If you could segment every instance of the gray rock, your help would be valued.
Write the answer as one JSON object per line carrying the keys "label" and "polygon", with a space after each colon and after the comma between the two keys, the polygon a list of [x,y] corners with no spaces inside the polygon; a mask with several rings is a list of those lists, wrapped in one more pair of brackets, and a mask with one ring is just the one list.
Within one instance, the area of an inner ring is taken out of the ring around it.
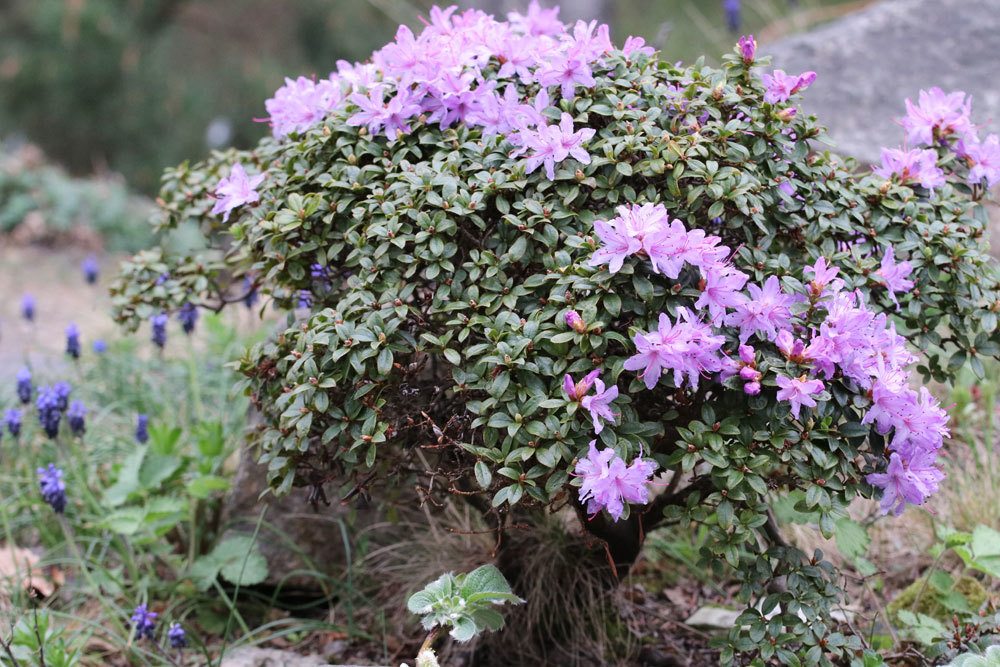
{"label": "gray rock", "polygon": [[353,544],[359,531],[379,520],[380,514],[375,508],[362,509],[341,505],[334,496],[328,506],[320,502],[315,510],[308,500],[308,489],[295,488],[287,496],[277,497],[269,493],[261,495],[267,488],[265,469],[256,462],[255,452],[246,447],[242,452],[231,490],[223,505],[222,522],[227,527],[223,537],[253,534],[262,508],[267,507],[264,521],[258,533],[257,544],[268,565],[268,576],[264,584],[288,591],[313,591],[319,593],[330,588],[330,581],[320,581],[316,574],[338,580],[344,573],[351,556],[345,549],[345,533],[348,547]]}
{"label": "gray rock", "polygon": [[980,125],[1000,122],[1000,78],[996,77],[1000,54],[1000,0],[884,0],[865,9],[805,33],[762,46],[760,52],[774,56],[774,66],[793,73],[814,69],[819,78],[803,96],[803,110],[817,115],[823,124],[827,125],[839,151],[870,163],[878,162],[881,146],[895,147],[903,142],[904,133],[895,120],[905,112],[904,99],[917,99],[918,90],[938,86],[947,91],[962,90],[973,95],[973,117]]}
{"label": "gray rock", "polygon": [[221,667],[331,667],[321,658],[315,655],[303,656],[291,652],[274,649],[268,649],[253,647],[243,647],[226,654],[221,661]]}
{"label": "gray rock", "polygon": [[221,667],[364,667],[356,665],[336,665],[330,664],[318,656],[314,655],[303,656],[289,651],[265,648],[251,647],[242,647],[226,654],[221,661]]}

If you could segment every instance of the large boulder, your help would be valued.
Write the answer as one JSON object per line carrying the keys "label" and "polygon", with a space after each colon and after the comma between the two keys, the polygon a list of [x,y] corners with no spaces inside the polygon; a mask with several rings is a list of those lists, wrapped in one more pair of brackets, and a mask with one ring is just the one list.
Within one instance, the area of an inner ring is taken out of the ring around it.
{"label": "large boulder", "polygon": [[895,120],[904,113],[904,98],[916,99],[918,90],[938,86],[946,91],[963,90],[973,95],[973,117],[983,124],[1000,121],[1000,78],[996,77],[1000,49],[1000,0],[885,0],[813,30],[762,46],[761,51],[774,57],[774,66],[794,73],[811,69],[819,73],[816,82],[803,97],[804,110],[818,115],[829,128],[838,150],[870,163],[878,162],[880,147],[901,145],[905,135]]}

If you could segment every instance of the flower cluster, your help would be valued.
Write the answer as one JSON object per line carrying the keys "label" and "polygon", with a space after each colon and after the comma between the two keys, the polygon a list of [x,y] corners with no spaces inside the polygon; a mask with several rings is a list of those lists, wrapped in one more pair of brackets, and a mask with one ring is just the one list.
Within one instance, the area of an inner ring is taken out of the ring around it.
{"label": "flower cluster", "polygon": [[989,189],[1000,182],[1000,136],[992,134],[981,140],[971,118],[971,97],[960,91],[946,93],[938,87],[919,91],[918,102],[906,99],[906,115],[899,121],[905,130],[908,143],[914,146],[928,146],[932,148],[897,149],[882,148],[882,166],[874,170],[875,175],[888,179],[896,175],[901,183],[914,182],[930,190],[945,184],[944,172],[938,165],[938,152],[932,149],[939,146],[953,147],[968,165],[967,182],[973,186],[983,184]]}
{"label": "flower cluster", "polygon": [[199,316],[198,307],[189,302],[184,304],[178,312],[177,317],[181,324],[184,333],[190,335],[195,329]]}
{"label": "flower cluster", "polygon": [[156,621],[158,614],[149,610],[147,604],[140,604],[135,609],[130,619],[133,625],[134,633],[134,638],[137,640],[147,639],[152,640],[154,636]]}
{"label": "flower cluster", "polygon": [[12,408],[6,411],[4,417],[4,425],[12,437],[15,438],[19,437],[21,430],[23,418],[23,410]]}
{"label": "flower cluster", "polygon": [[649,500],[648,482],[658,466],[655,461],[638,457],[629,465],[610,447],[599,451],[596,447],[596,441],[590,441],[588,456],[577,462],[575,472],[582,480],[579,492],[580,501],[587,504],[587,512],[592,515],[605,509],[615,521],[619,520],[626,511],[627,503],[644,504]]}
{"label": "flower cluster", "polygon": [[67,502],[63,478],[64,474],[62,470],[50,463],[47,467],[37,469],[40,491],[45,502],[58,514],[62,514],[65,510]]}
{"label": "flower cluster", "polygon": [[40,388],[36,402],[36,407],[38,414],[39,422],[47,436],[54,439],[58,434],[63,410],[59,394],[55,388],[50,386]]}
{"label": "flower cluster", "polygon": [[33,392],[32,375],[28,368],[21,368],[16,375],[16,393],[21,404],[26,404],[30,403]]}
{"label": "flower cluster", "polygon": [[136,423],[134,436],[136,441],[140,444],[144,444],[148,442],[149,438],[148,425],[149,427],[149,418],[147,414],[139,413],[136,418]]}
{"label": "flower cluster", "polygon": [[85,418],[88,411],[82,401],[74,400],[66,411],[68,425],[72,434],[76,436],[82,436],[86,430]]}
{"label": "flower cluster", "polygon": [[167,326],[169,319],[166,313],[160,313],[150,318],[151,328],[151,340],[155,346],[161,349],[165,347],[167,340]]}
{"label": "flower cluster", "polygon": [[66,354],[75,359],[79,359],[81,351],[80,337],[80,333],[79,329],[76,325],[71,323],[67,326],[65,331],[66,337]]}

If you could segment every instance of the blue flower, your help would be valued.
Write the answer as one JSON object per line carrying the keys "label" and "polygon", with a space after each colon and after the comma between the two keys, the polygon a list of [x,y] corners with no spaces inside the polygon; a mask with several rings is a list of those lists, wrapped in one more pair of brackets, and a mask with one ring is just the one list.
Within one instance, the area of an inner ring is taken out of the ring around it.
{"label": "blue flower", "polygon": [[98,339],[93,342],[92,346],[94,352],[98,354],[104,354],[107,350],[107,346],[106,342],[102,339]]}
{"label": "blue flower", "polygon": [[164,349],[167,339],[167,331],[168,317],[165,313],[161,313],[151,318],[152,332],[151,340],[158,348]]}
{"label": "blue flower", "polygon": [[38,413],[39,422],[46,434],[50,438],[55,438],[58,434],[62,411],[60,407],[60,397],[55,388],[50,386],[40,388],[36,402],[36,406]]}
{"label": "blue flower", "polygon": [[87,283],[92,285],[97,283],[99,273],[99,265],[97,260],[92,254],[84,260],[81,265],[81,269]]}
{"label": "blue flower", "polygon": [[63,471],[51,463],[46,467],[37,469],[41,494],[46,503],[49,504],[56,513],[63,513],[67,503],[65,491],[65,485],[63,481]]}
{"label": "blue flower", "polygon": [[8,409],[5,414],[4,421],[8,431],[12,437],[17,438],[19,435],[21,430],[23,414],[21,410],[17,409]]}
{"label": "blue flower", "polygon": [[136,441],[141,444],[145,444],[149,439],[148,426],[149,420],[148,415],[139,413],[137,416],[135,434]]}
{"label": "blue flower", "polygon": [[248,309],[252,309],[259,299],[259,295],[256,287],[250,277],[246,276],[243,280],[243,285],[245,292],[245,294],[242,300],[244,305]]}
{"label": "blue flower", "polygon": [[84,434],[86,429],[85,420],[87,410],[82,401],[74,400],[68,409],[67,414],[68,424],[73,435],[80,436]]}
{"label": "blue flower", "polygon": [[739,32],[741,24],[741,4],[740,0],[723,0],[723,6],[726,17],[728,27],[731,32],[735,33]]}
{"label": "blue flower", "polygon": [[199,315],[198,307],[189,302],[183,305],[179,311],[177,317],[181,323],[183,332],[189,335],[194,331]]}
{"label": "blue flower", "polygon": [[146,604],[142,604],[136,607],[130,620],[133,624],[136,640],[141,640],[144,638],[153,639],[155,628],[155,621],[159,614],[149,611]]}
{"label": "blue flower", "polygon": [[298,293],[297,308],[302,309],[310,309],[313,304],[313,296],[310,290],[300,290]]}
{"label": "blue flower", "polygon": [[18,371],[16,378],[16,388],[18,399],[22,404],[26,404],[30,403],[33,391],[32,380],[32,376],[30,370],[25,367]]}
{"label": "blue flower", "polygon": [[66,412],[69,402],[69,397],[72,391],[72,386],[66,382],[56,382],[52,388],[58,400],[58,409],[62,412]]}
{"label": "blue flower", "polygon": [[36,313],[36,299],[30,294],[24,294],[21,301],[21,313],[23,318],[28,321],[34,321]]}
{"label": "blue flower", "polygon": [[65,330],[66,338],[66,352],[71,358],[78,359],[80,356],[81,349],[80,342],[80,332],[77,326],[71,323]]}
{"label": "blue flower", "polygon": [[180,623],[173,623],[169,628],[167,634],[171,648],[180,649],[187,646],[187,639],[186,634]]}

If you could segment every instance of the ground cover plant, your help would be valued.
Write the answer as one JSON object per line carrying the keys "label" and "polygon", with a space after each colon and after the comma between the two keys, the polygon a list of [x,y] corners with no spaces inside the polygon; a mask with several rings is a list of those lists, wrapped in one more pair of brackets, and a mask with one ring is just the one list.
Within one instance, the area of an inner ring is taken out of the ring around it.
{"label": "ground cover plant", "polygon": [[757,60],[754,38],[745,37],[720,68],[669,65],[635,37],[618,49],[596,23],[563,26],[555,11],[533,6],[503,22],[476,11],[434,10],[419,35],[405,28],[367,64],[344,65],[326,80],[292,79],[266,104],[274,135],[249,152],[229,151],[167,172],[158,229],[198,223],[210,250],[186,255],[155,249],[135,255],[113,289],[118,320],[132,328],[172,313],[265,297],[290,312],[287,330],[246,350],[239,364],[243,388],[267,422],[255,438],[276,494],[307,486],[317,503],[331,494],[390,494],[416,486],[422,502],[454,497],[480,510],[497,534],[498,561],[516,591],[527,579],[504,533],[544,512],[571,506],[603,550],[582,555],[579,567],[605,567],[612,583],[632,567],[648,531],[667,523],[705,526],[699,564],[719,576],[726,566],[739,573],[746,612],[719,645],[722,659],[817,663],[876,659],[861,635],[841,632],[829,614],[841,595],[837,573],[821,552],[804,553],[781,536],[771,506],[788,495],[829,536],[855,497],[877,498],[886,514],[928,501],[943,479],[937,456],[949,431],[947,414],[921,383],[947,379],[966,365],[981,376],[985,360],[997,355],[997,272],[985,255],[983,194],[1000,179],[998,138],[979,136],[965,94],[930,90],[908,103],[903,123],[910,149],[885,149],[882,165],[869,173],[822,149],[823,127],[793,106],[816,75],[785,73]]}

